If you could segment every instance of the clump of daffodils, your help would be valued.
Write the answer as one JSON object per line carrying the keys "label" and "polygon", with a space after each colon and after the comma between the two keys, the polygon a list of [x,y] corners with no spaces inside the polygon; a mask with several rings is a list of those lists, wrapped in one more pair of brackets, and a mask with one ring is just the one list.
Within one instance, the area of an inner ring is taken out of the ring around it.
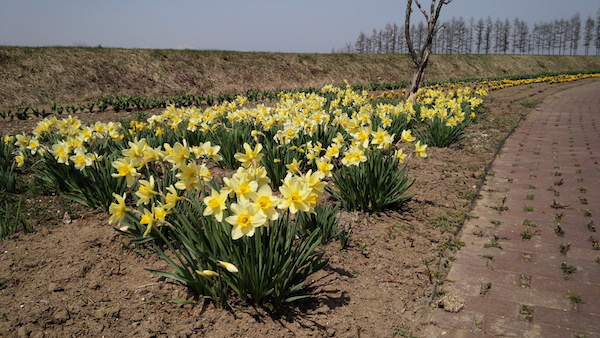
{"label": "clump of daffodils", "polygon": [[[166,144],[162,147],[150,148],[143,139],[132,142],[128,142],[130,147],[121,151],[125,156],[112,163],[116,171],[112,176],[126,178],[129,187],[137,186],[136,196],[138,209],[125,206],[126,196],[115,195],[117,201],[110,206],[110,223],[124,220],[126,212],[130,211],[141,216],[140,223],[146,226],[144,236],[148,235],[155,226],[170,225],[167,219],[176,204],[188,200],[179,195],[177,191],[190,191],[201,195],[207,188],[206,184],[213,179],[206,162],[210,158],[215,159],[218,152],[209,144],[202,144],[203,151],[194,150],[188,146],[186,141],[172,145]],[[321,179],[326,175],[319,171],[302,174],[288,174],[279,188],[280,198],[274,193],[265,170],[260,164],[262,144],[251,147],[247,143],[243,146],[246,152],[234,154],[241,165],[233,175],[223,178],[223,185],[220,189],[210,188],[210,193],[203,197],[204,207],[203,216],[213,217],[219,222],[226,222],[232,226],[231,235],[232,239],[238,239],[244,236],[252,237],[257,227],[268,226],[269,221],[277,220],[280,216],[280,212],[287,210],[293,214],[299,211],[313,212],[325,189],[325,184]],[[165,194],[158,189],[155,176],[151,175],[146,179],[142,179],[142,172],[151,172],[146,169],[153,166],[152,162],[170,165],[170,169],[179,181],[165,189],[169,192]]]}

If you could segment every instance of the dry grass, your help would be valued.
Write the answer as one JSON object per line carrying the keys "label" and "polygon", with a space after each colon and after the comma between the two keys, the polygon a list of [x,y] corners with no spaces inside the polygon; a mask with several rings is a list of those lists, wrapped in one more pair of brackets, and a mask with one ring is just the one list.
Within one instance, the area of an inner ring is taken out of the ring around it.
{"label": "dry grass", "polygon": [[[172,50],[60,47],[29,48],[17,47],[0,47],[0,109],[8,109],[20,106],[43,106],[55,101],[61,105],[82,103],[103,96],[137,95],[142,96],[166,96],[178,94],[198,94],[235,93],[251,89],[271,90],[308,87],[321,87],[328,84],[341,85],[345,79],[354,84],[364,84],[374,82],[397,82],[409,80],[412,67],[408,55],[310,54]],[[489,55],[433,55],[426,80],[440,81],[455,78],[488,77],[546,72],[600,70],[600,57]]]}

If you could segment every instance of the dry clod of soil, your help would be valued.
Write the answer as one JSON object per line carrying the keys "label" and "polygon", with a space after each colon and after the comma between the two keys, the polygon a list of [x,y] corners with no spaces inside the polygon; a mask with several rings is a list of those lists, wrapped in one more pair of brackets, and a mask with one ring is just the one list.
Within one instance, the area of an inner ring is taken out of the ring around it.
{"label": "dry clod of soil", "polygon": [[464,299],[460,297],[453,294],[445,294],[439,301],[438,303],[439,307],[444,309],[446,311],[454,313],[459,312],[464,306]]}

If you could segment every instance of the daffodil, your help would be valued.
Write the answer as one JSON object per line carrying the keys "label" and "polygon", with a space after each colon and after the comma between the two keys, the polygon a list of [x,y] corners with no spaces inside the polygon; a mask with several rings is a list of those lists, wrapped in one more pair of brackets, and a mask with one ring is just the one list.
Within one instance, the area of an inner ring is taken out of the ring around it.
{"label": "daffodil", "polygon": [[411,143],[415,141],[416,139],[412,134],[410,129],[408,130],[403,130],[401,134],[401,141],[407,143]]}
{"label": "daffodil", "polygon": [[82,150],[77,150],[76,153],[69,158],[74,164],[75,168],[79,170],[83,170],[85,167],[90,166],[93,164],[93,155],[84,153]]}
{"label": "daffodil", "polygon": [[221,146],[217,145],[213,146],[212,147],[211,142],[204,142],[201,147],[203,152],[203,155],[207,158],[209,158],[215,161],[219,161],[223,159],[223,158],[219,153]]}
{"label": "daffodil", "polygon": [[235,273],[239,272],[238,268],[233,264],[228,262],[222,261],[218,261],[218,264],[224,267],[228,271],[232,273]]}
{"label": "daffodil", "polygon": [[190,150],[185,139],[184,138],[183,144],[178,142],[172,147],[172,151],[164,159],[170,163],[174,164],[174,168],[178,168],[186,163],[190,156]]}
{"label": "daffodil", "polygon": [[358,165],[363,162],[366,162],[367,159],[366,156],[361,148],[357,146],[352,146],[344,153],[344,157],[341,162],[345,165],[348,166],[354,165]]}
{"label": "daffodil", "polygon": [[311,193],[307,199],[312,208],[317,205],[316,204],[321,197],[327,184],[326,182],[321,181],[322,177],[323,177],[321,173],[317,171],[313,173],[310,169],[303,177],[305,181],[311,189]]}
{"label": "daffodil", "polygon": [[154,206],[153,204],[151,210],[145,209],[143,214],[140,220],[140,224],[146,224],[147,226],[145,231],[143,237],[147,236],[151,231],[153,227],[161,224],[165,222],[165,217],[172,212],[166,210],[163,205]]}
{"label": "daffodil", "polygon": [[328,177],[332,176],[332,174],[331,170],[333,169],[334,165],[330,163],[326,156],[321,158],[317,158],[315,162],[318,172],[320,172],[323,176],[324,177]]}
{"label": "daffodil", "polygon": [[398,149],[395,153],[394,155],[398,160],[401,163],[405,163],[407,155],[404,153],[402,149]]}
{"label": "daffodil", "polygon": [[165,208],[170,208],[174,207],[177,202],[182,199],[182,197],[178,196],[176,188],[172,185],[171,185],[165,189],[168,191],[165,197]]}
{"label": "daffodil", "polygon": [[339,131],[333,139],[332,138],[332,143],[341,144],[345,143],[344,142],[344,138],[343,136]]}
{"label": "daffodil", "polygon": [[198,190],[200,187],[200,177],[201,167],[194,162],[190,162],[190,163],[182,165],[179,168],[180,172],[176,174],[176,178],[180,179],[180,181],[176,182],[175,185],[176,188],[182,190]]}
{"label": "daffodil", "polygon": [[299,161],[295,158],[294,158],[291,163],[286,165],[287,171],[288,173],[295,174],[299,173],[301,164],[302,164],[302,161]]}
{"label": "daffodil", "polygon": [[415,149],[414,151],[417,156],[424,158],[428,157],[426,151],[427,145],[424,145],[426,144],[421,145],[420,141],[416,141],[418,142],[415,145]]}
{"label": "daffodil", "polygon": [[255,232],[255,228],[264,225],[266,222],[266,217],[263,213],[257,212],[259,211],[255,204],[248,200],[243,200],[238,203],[232,203],[230,208],[233,213],[234,214],[224,219],[233,226],[232,231],[232,239],[236,240],[244,236],[252,237]]}
{"label": "daffodil", "polygon": [[255,195],[258,188],[258,183],[250,178],[247,173],[237,173],[230,178],[224,178],[223,180],[225,184],[229,187],[230,196],[236,195],[238,200],[252,199]]}
{"label": "daffodil", "polygon": [[150,176],[149,180],[139,180],[140,185],[136,194],[138,197],[137,205],[144,204],[149,204],[150,200],[158,193],[154,190],[155,184],[154,176]]}
{"label": "daffodil", "polygon": [[63,163],[68,164],[70,156],[71,150],[67,142],[62,141],[55,144],[53,144],[50,153],[52,153],[58,163]]}
{"label": "daffodil", "polygon": [[264,154],[260,154],[263,147],[260,143],[256,144],[255,148],[253,150],[248,143],[244,143],[243,147],[244,147],[246,153],[237,153],[234,155],[235,159],[239,161],[243,167],[248,167],[252,165],[257,166]]}
{"label": "daffodil", "polygon": [[445,125],[449,127],[455,127],[457,124],[457,119],[454,117],[450,117],[446,120],[446,124]]}
{"label": "daffodil", "polygon": [[129,148],[122,151],[123,156],[129,161],[133,163],[137,167],[144,165],[144,161],[143,156],[144,150],[148,147],[145,138],[144,138],[138,141],[136,137],[132,143],[132,141],[128,142]]}
{"label": "daffodil", "polygon": [[264,214],[267,220],[274,220],[278,219],[279,215],[275,208],[278,204],[280,199],[277,197],[273,196],[271,188],[269,185],[262,185],[258,190],[255,197],[255,202],[259,210],[258,211]]}
{"label": "daffodil", "polygon": [[113,202],[110,204],[109,209],[110,216],[109,220],[109,224],[116,223],[114,222],[119,222],[124,219],[126,212],[131,210],[125,204],[126,195],[124,192],[123,196],[113,193],[113,195],[117,201],[117,203]]}
{"label": "daffodil", "polygon": [[33,138],[30,138],[26,148],[30,150],[32,155],[33,155],[37,152],[38,148],[40,145],[39,140],[35,137],[31,137]]}
{"label": "daffodil", "polygon": [[25,157],[21,151],[18,151],[14,158],[15,162],[19,168],[23,166],[25,161]]}
{"label": "daffodil", "polygon": [[282,197],[278,206],[279,209],[288,209],[291,213],[295,214],[298,210],[303,211],[311,211],[311,205],[307,200],[312,191],[312,190],[308,183],[302,178],[288,174],[279,188],[282,195]]}
{"label": "daffodil", "polygon": [[125,177],[127,182],[127,187],[132,187],[136,177],[139,177],[141,174],[137,172],[137,171],[132,162],[123,159],[112,162],[112,166],[117,169],[117,173],[112,173],[112,177]]}
{"label": "daffodil", "polygon": [[364,148],[367,148],[369,145],[371,132],[371,128],[369,127],[360,127],[362,128],[358,128],[357,132],[353,133],[352,135],[357,142]]}
{"label": "daffodil", "polygon": [[204,202],[207,207],[204,210],[203,215],[205,216],[214,215],[215,219],[220,223],[223,219],[223,211],[227,209],[226,201],[227,199],[228,191],[223,191],[219,192],[214,189],[211,189],[211,195],[204,198]]}
{"label": "daffodil", "polygon": [[195,272],[199,275],[208,279],[210,279],[210,277],[217,277],[220,275],[216,272],[211,270],[205,270],[201,271],[199,270],[195,270]]}
{"label": "daffodil", "polygon": [[326,149],[325,156],[326,156],[331,159],[332,158],[338,158],[339,156],[341,145],[337,143],[333,143]]}
{"label": "daffodil", "polygon": [[380,127],[377,131],[373,132],[372,133],[372,144],[377,145],[378,150],[379,149],[386,149],[392,145],[393,141],[393,135],[389,135],[389,133],[384,129]]}

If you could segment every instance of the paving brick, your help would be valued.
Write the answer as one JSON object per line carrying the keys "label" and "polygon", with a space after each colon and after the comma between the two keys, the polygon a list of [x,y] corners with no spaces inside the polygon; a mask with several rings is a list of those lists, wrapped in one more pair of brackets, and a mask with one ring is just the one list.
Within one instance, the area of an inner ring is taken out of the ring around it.
{"label": "paving brick", "polygon": [[[457,254],[444,287],[461,295],[465,300],[465,307],[459,314],[451,314],[436,310],[444,336],[472,336],[497,335],[523,337],[549,337],[600,336],[600,251],[593,250],[591,239],[600,239],[600,189],[596,188],[600,180],[600,129],[595,124],[600,124],[600,81],[560,92],[549,97],[522,122],[505,144],[490,172],[472,214],[479,217],[466,222],[460,239],[468,244]],[[581,296],[583,302],[574,307],[566,292]],[[566,281],[563,265],[576,268]],[[533,234],[532,239],[524,240],[521,235],[527,229]],[[591,232],[587,224],[593,221],[599,233]],[[527,218],[537,227],[528,227],[522,223]],[[526,210],[524,206],[533,207],[532,211]]]}
{"label": "paving brick", "polygon": [[484,319],[482,328],[484,333],[490,336],[519,337],[559,338],[573,337],[573,331],[566,328],[561,328],[553,325],[549,325],[538,323],[530,323],[512,319],[493,316],[486,316]]}
{"label": "paving brick", "polygon": [[457,313],[453,313],[442,310],[437,310],[432,317],[432,321],[436,323],[441,327],[447,328],[458,329],[470,330],[472,328],[474,321],[474,314],[472,313],[462,311]]}
{"label": "paving brick", "polygon": [[536,307],[533,322],[538,323],[552,325],[560,327],[569,328],[572,330],[598,335],[600,335],[600,317],[596,316],[588,315],[566,310],[560,310],[542,307]]}
{"label": "paving brick", "polygon": [[486,298],[469,296],[465,296],[465,305],[463,311],[483,314],[484,316],[491,315],[515,319],[517,318],[519,307],[519,303],[515,302]]}

